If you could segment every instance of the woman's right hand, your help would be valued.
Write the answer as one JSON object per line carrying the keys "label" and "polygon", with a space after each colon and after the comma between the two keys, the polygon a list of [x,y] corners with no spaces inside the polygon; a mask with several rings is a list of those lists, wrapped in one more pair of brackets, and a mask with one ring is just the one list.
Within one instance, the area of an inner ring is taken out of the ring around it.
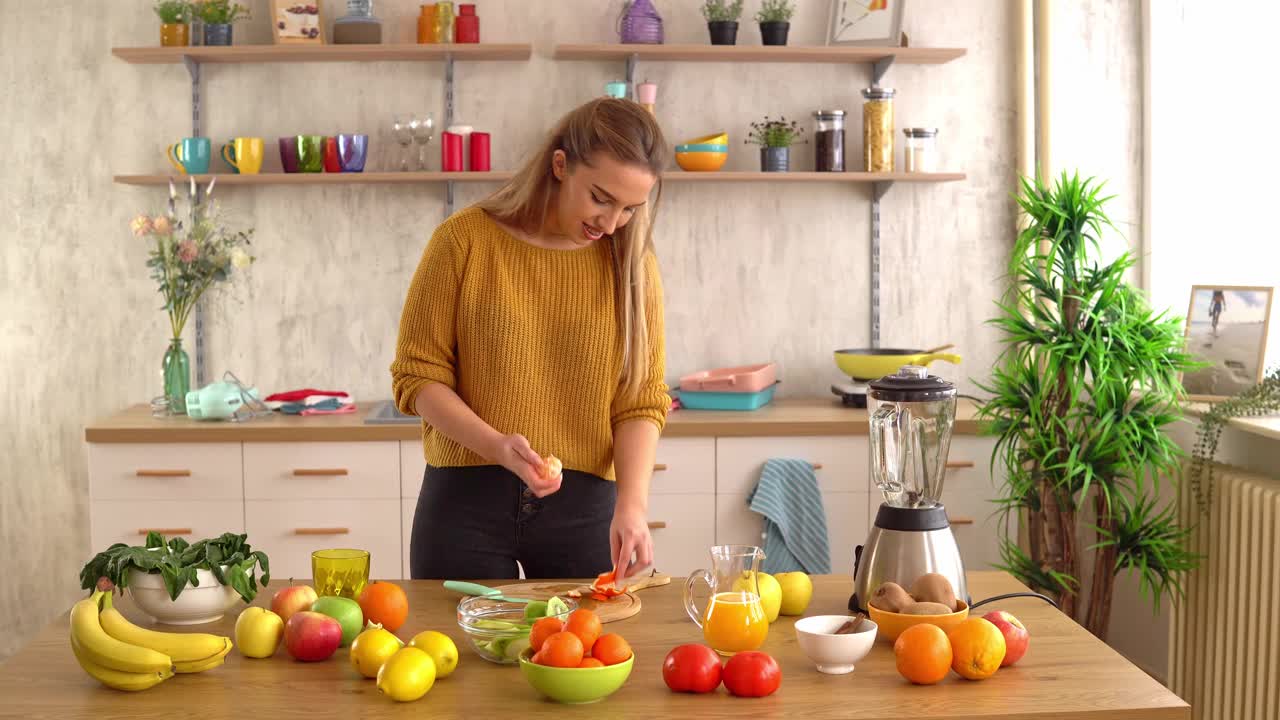
{"label": "woman's right hand", "polygon": [[563,475],[559,474],[551,478],[543,475],[544,459],[534,451],[526,438],[519,434],[509,434],[500,438],[496,453],[496,460],[504,467],[520,478],[536,497],[544,497],[560,490]]}

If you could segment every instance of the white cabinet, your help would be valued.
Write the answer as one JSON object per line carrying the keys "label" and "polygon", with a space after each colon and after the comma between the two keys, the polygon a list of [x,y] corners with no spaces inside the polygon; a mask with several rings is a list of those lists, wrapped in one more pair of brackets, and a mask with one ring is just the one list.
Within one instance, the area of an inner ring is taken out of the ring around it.
{"label": "white cabinet", "polygon": [[426,466],[423,444],[420,440],[399,442],[401,498],[416,500],[422,485]]}
{"label": "white cabinet", "polygon": [[272,574],[282,578],[312,578],[311,554],[314,550],[332,548],[354,548],[368,550],[371,556],[370,579],[397,579],[402,573],[402,513],[399,498],[367,499],[356,502],[345,500],[248,500],[245,505],[245,529],[254,548],[264,550],[270,558]]}
{"label": "white cabinet", "polygon": [[657,448],[655,465],[650,488],[651,495],[686,494],[714,494],[716,490],[716,440],[712,438],[669,438],[660,440]]}
{"label": "white cabinet", "polygon": [[244,481],[245,497],[250,500],[395,498],[400,497],[400,460],[398,442],[306,442],[278,443],[246,443],[244,453]]}
{"label": "white cabinet", "polygon": [[773,458],[791,458],[805,460],[815,465],[819,484],[824,492],[865,492],[869,491],[867,444],[866,437],[843,436],[825,437],[747,437],[717,438],[716,443],[716,494],[747,494],[756,486],[762,469],[766,461]]}
{"label": "white cabinet", "polygon": [[[852,573],[853,547],[864,542],[870,526],[867,517],[868,492],[829,492],[823,491],[822,498],[826,520],[832,573]],[[719,494],[716,498],[716,544],[732,544],[763,545],[763,517],[749,509],[746,494]]]}
{"label": "white cabinet", "polygon": [[[1000,561],[999,543],[1001,518],[994,500],[1000,496],[1001,487],[998,481],[990,472],[990,461],[996,438],[970,436],[952,437],[949,460],[953,465],[972,463],[971,467],[953,467],[947,471],[941,499],[947,509],[966,570],[989,570]],[[1016,538],[1016,518],[1010,516],[1010,535]]]}
{"label": "white cabinet", "polygon": [[674,577],[688,576],[694,569],[707,567],[709,560],[709,548],[715,544],[715,494],[706,493],[694,495],[659,494],[651,496],[649,504],[649,518],[654,549],[654,562],[655,568]]}
{"label": "white cabinet", "polygon": [[[140,545],[149,531],[161,532],[166,538],[182,537],[189,542],[221,535],[226,532],[244,533],[244,501],[238,500],[95,500],[91,503],[91,538],[93,555],[116,543]],[[257,541],[251,537],[249,541],[257,550]]]}
{"label": "white cabinet", "polygon": [[241,443],[166,443],[144,444],[126,443],[122,444],[90,444],[89,451],[90,498],[94,500],[170,500],[174,501],[239,500],[243,499]]}

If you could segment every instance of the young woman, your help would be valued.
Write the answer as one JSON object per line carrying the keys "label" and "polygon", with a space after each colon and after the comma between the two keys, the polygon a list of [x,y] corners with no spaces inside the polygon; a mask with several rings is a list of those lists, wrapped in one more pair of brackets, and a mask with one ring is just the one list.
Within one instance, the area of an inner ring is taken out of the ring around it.
{"label": "young woman", "polygon": [[[515,578],[518,561],[528,578],[590,578],[615,568],[620,580],[652,565],[652,544],[647,522],[648,490],[658,438],[671,404],[665,382],[662,289],[650,231],[669,148],[654,118],[637,103],[598,98],[568,113],[510,183],[486,200],[447,219],[433,234],[412,280],[403,309],[395,359],[391,367],[395,401],[401,412],[421,416],[427,469],[415,513],[410,552],[412,578]],[[562,473],[546,459],[560,458]]]}

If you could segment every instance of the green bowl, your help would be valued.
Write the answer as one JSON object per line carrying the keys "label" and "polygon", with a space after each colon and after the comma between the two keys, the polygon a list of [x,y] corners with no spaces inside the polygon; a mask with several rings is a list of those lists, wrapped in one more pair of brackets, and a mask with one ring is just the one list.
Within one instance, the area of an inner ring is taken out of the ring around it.
{"label": "green bowl", "polygon": [[533,688],[550,699],[567,704],[585,704],[597,702],[616,692],[626,682],[633,668],[634,655],[623,663],[599,668],[561,668],[539,665],[531,662],[532,648],[527,648],[519,655],[519,662],[522,673]]}

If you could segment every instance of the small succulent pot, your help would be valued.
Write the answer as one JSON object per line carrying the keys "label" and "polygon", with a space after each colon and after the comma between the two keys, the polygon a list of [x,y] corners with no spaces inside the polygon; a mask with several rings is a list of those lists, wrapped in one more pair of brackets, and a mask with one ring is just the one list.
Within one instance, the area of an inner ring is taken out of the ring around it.
{"label": "small succulent pot", "polygon": [[787,172],[789,169],[789,147],[761,147],[761,170],[764,172]]}
{"label": "small succulent pot", "polygon": [[233,25],[229,23],[215,24],[210,24],[206,23],[203,27],[203,37],[204,45],[209,46],[229,46],[233,45]]}
{"label": "small succulent pot", "polygon": [[786,46],[790,24],[791,23],[783,21],[759,22],[762,44],[766,46]]}
{"label": "small succulent pot", "polygon": [[161,47],[180,47],[189,45],[189,25],[185,23],[161,23],[160,28]]}
{"label": "small succulent pot", "polygon": [[711,45],[735,45],[738,28],[738,21],[708,21],[708,26],[710,37]]}

